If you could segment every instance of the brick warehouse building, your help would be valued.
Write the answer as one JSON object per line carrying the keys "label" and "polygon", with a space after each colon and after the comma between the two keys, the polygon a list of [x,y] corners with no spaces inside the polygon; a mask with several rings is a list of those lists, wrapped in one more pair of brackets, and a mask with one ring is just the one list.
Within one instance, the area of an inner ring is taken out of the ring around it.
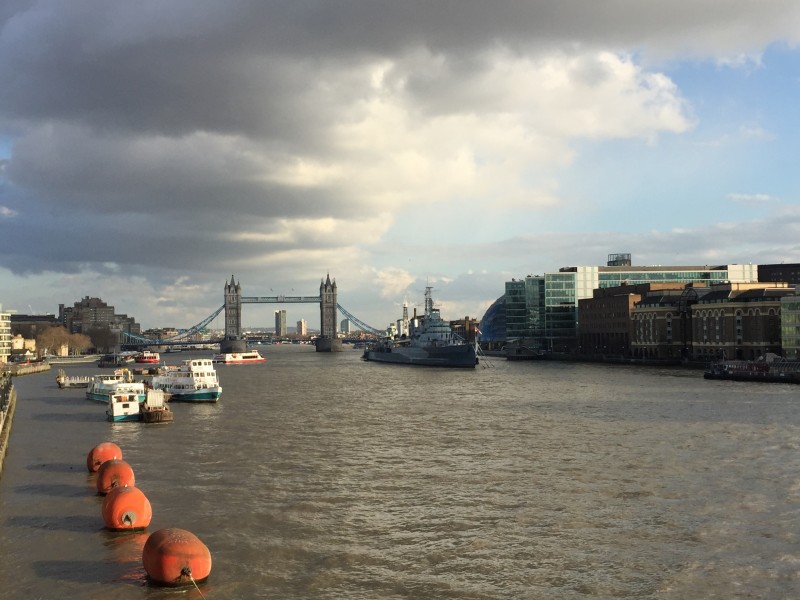
{"label": "brick warehouse building", "polygon": [[632,317],[634,323],[631,354],[639,358],[668,359],[686,358],[694,360],[734,359],[754,359],[768,352],[781,354],[781,299],[794,294],[794,289],[785,283],[725,283],[713,285],[706,289],[688,288],[680,295],[651,295],[642,299],[633,310]]}
{"label": "brick warehouse building", "polygon": [[676,303],[688,285],[677,283],[642,283],[633,285],[624,285],[608,288],[598,288],[593,291],[593,297],[579,300],[579,319],[578,353],[587,356],[613,356],[626,357],[631,355],[631,344],[634,334],[634,325],[633,314],[637,304],[648,298],[656,298],[662,301],[664,297],[671,297]]}

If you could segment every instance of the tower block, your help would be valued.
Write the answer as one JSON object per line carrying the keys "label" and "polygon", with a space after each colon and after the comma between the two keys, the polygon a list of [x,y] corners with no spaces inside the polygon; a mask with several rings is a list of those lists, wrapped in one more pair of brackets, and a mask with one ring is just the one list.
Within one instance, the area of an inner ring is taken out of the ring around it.
{"label": "tower block", "polygon": [[337,337],[337,318],[338,314],[337,289],[335,279],[332,283],[328,273],[325,281],[322,281],[320,285],[320,336],[317,340],[316,347],[316,352],[338,352],[343,351],[342,340]]}

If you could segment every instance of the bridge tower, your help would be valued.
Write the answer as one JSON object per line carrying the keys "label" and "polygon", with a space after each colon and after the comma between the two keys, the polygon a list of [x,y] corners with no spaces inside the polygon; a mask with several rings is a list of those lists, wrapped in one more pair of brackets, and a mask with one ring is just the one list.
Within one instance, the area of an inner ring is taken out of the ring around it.
{"label": "bridge tower", "polygon": [[223,353],[242,352],[246,351],[246,341],[242,338],[241,315],[241,288],[240,284],[235,282],[232,274],[230,282],[225,284],[224,293],[225,333],[224,338],[220,343],[220,351]]}
{"label": "bridge tower", "polygon": [[335,280],[332,283],[328,273],[325,281],[321,282],[320,287],[320,336],[317,341],[316,348],[316,352],[337,352],[343,350],[342,344],[342,340],[337,337],[337,288]]}

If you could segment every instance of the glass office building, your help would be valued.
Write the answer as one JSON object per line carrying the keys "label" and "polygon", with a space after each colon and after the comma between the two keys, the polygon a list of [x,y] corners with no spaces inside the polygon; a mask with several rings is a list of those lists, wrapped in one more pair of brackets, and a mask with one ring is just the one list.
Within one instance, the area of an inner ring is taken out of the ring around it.
{"label": "glass office building", "polygon": [[545,278],[541,276],[529,276],[523,279],[510,281],[505,283],[505,323],[507,340],[526,339],[532,338],[539,340],[544,336],[545,328]]}
{"label": "glass office building", "polygon": [[[509,339],[513,337],[512,332],[531,331],[534,337],[540,339],[542,347],[559,352],[571,351],[576,346],[579,317],[578,312],[578,300],[592,297],[594,289],[613,287],[625,284],[658,283],[704,283],[708,285],[725,282],[758,282],[758,265],[672,266],[630,266],[630,255],[609,254],[609,263],[605,266],[589,266],[565,267],[556,272],[506,283],[507,309],[507,329]],[[528,314],[523,315],[523,305],[527,308]],[[536,293],[529,289],[529,285],[536,289]]]}
{"label": "glass office building", "polygon": [[[782,354],[784,358],[792,360],[800,360],[800,296],[796,290],[795,295],[781,298],[781,336]],[[796,289],[800,290],[800,286]]]}

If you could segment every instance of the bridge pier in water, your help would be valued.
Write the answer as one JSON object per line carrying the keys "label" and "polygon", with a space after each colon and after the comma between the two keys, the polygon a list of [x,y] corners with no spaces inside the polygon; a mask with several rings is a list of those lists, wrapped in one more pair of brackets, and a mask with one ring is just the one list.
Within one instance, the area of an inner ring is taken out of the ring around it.
{"label": "bridge pier in water", "polygon": [[246,340],[242,337],[241,314],[241,303],[320,303],[320,336],[317,340],[316,347],[316,352],[339,352],[343,350],[342,341],[336,334],[336,326],[338,313],[337,290],[335,279],[332,283],[328,273],[326,280],[321,282],[319,296],[309,297],[288,297],[284,296],[268,297],[242,297],[240,284],[234,281],[233,274],[230,281],[225,283],[224,294],[225,329],[224,337],[220,344],[220,353],[246,352]]}

